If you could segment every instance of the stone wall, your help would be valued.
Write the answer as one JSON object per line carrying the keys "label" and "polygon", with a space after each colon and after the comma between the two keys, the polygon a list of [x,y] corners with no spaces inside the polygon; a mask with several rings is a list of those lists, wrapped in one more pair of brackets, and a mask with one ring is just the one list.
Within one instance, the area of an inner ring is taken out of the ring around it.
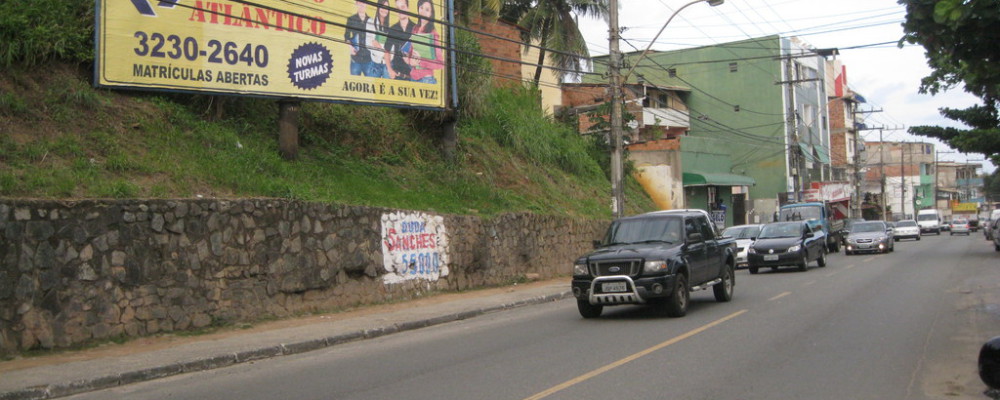
{"label": "stone wall", "polygon": [[396,210],[269,199],[231,200],[147,200],[62,202],[0,199],[0,355],[35,348],[60,348],[102,339],[138,336],[203,327],[219,323],[244,321],[410,298],[435,290],[461,290],[507,283],[531,273],[546,278],[570,274],[573,260],[590,249],[591,242],[602,235],[607,221],[587,221],[527,214],[502,215],[491,219],[450,215],[441,216],[447,229],[448,274],[435,280],[415,279],[390,284],[381,278],[387,273],[383,260],[382,215]]}

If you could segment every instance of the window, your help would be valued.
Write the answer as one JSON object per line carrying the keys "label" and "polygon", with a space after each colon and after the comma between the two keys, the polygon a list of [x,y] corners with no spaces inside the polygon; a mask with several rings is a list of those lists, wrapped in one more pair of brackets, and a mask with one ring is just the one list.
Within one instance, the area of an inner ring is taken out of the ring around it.
{"label": "window", "polygon": [[670,68],[666,71],[668,71],[668,76],[672,78],[676,77],[677,76],[677,72],[676,68]]}
{"label": "window", "polygon": [[738,65],[736,62],[733,62],[729,63],[729,71],[732,73],[734,73],[738,71]]}
{"label": "window", "polygon": [[685,236],[689,236],[693,233],[701,232],[700,231],[695,220],[692,218],[686,218],[685,221]]}

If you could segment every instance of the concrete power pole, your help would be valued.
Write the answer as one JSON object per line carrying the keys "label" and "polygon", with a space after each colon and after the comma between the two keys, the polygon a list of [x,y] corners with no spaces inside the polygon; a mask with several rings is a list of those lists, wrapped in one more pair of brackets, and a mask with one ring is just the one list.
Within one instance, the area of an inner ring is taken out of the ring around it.
{"label": "concrete power pole", "polygon": [[610,131],[612,149],[611,158],[612,209],[615,218],[621,218],[624,214],[623,165],[622,89],[620,71],[622,58],[619,48],[620,31],[618,21],[618,0],[609,0],[609,7],[609,86],[611,102]]}
{"label": "concrete power pole", "polygon": [[900,211],[901,215],[900,219],[905,219],[906,203],[905,199],[906,187],[906,174],[907,166],[905,157],[906,155],[906,142],[901,142],[901,177],[901,195],[900,204],[901,206]]}
{"label": "concrete power pole", "polygon": [[883,141],[883,130],[879,129],[879,150],[880,182],[881,186],[880,193],[880,203],[882,218],[883,221],[888,221],[887,216],[886,183],[884,153],[885,144]]}
{"label": "concrete power pole", "polygon": [[794,76],[794,60],[790,53],[785,60],[785,78],[787,103],[786,122],[791,149],[789,149],[789,165],[793,180],[793,194],[794,198],[788,200],[794,203],[801,201],[802,181],[802,168],[801,161],[799,141],[797,129],[795,93],[794,88],[795,77]]}

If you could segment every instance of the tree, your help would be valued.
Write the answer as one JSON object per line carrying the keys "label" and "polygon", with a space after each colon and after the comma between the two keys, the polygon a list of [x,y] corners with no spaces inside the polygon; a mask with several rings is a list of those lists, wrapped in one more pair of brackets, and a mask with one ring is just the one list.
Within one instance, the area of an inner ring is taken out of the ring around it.
{"label": "tree", "polygon": [[[608,0],[511,0],[501,14],[508,17],[517,17],[518,24],[526,29],[521,38],[527,43],[538,41],[540,49],[534,79],[535,86],[539,83],[546,56],[550,53],[557,76],[560,81],[569,73],[578,73],[583,71],[583,64],[589,60],[589,52],[584,38],[576,22],[576,16],[603,18],[608,19]],[[552,52],[546,51],[551,48]]]}
{"label": "tree", "polygon": [[1000,121],[997,110],[1000,105],[1000,68],[996,68],[996,61],[1000,59],[1000,29],[995,28],[1000,22],[1000,2],[993,0],[898,0],[907,9],[904,24],[904,36],[899,43],[921,44],[924,48],[932,73],[922,79],[919,92],[934,94],[963,84],[966,91],[982,99],[984,104],[963,110],[947,108],[940,109],[941,114],[949,119],[961,122],[972,129],[961,129],[930,126],[915,126],[908,129],[910,133],[930,137],[939,138],[954,148],[966,153],[979,153],[991,158],[995,164],[1000,164]]}
{"label": "tree", "polygon": [[473,16],[483,16],[489,18],[493,18],[500,14],[502,7],[502,0],[456,0],[455,7],[457,13],[462,22],[468,23]]}

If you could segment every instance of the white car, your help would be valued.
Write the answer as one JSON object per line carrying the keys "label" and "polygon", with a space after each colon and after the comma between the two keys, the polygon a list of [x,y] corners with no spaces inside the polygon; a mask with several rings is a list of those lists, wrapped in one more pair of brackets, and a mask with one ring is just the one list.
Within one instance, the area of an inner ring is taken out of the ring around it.
{"label": "white car", "polygon": [[921,240],[920,232],[921,234],[921,229],[915,220],[903,220],[896,222],[893,228],[893,235],[895,240],[897,241],[901,239],[908,238],[917,240]]}
{"label": "white car", "polygon": [[750,224],[746,225],[739,225],[730,227],[725,229],[722,234],[723,237],[730,237],[735,239],[737,245],[736,268],[741,268],[748,267],[748,250],[759,234],[762,225],[758,224]]}

